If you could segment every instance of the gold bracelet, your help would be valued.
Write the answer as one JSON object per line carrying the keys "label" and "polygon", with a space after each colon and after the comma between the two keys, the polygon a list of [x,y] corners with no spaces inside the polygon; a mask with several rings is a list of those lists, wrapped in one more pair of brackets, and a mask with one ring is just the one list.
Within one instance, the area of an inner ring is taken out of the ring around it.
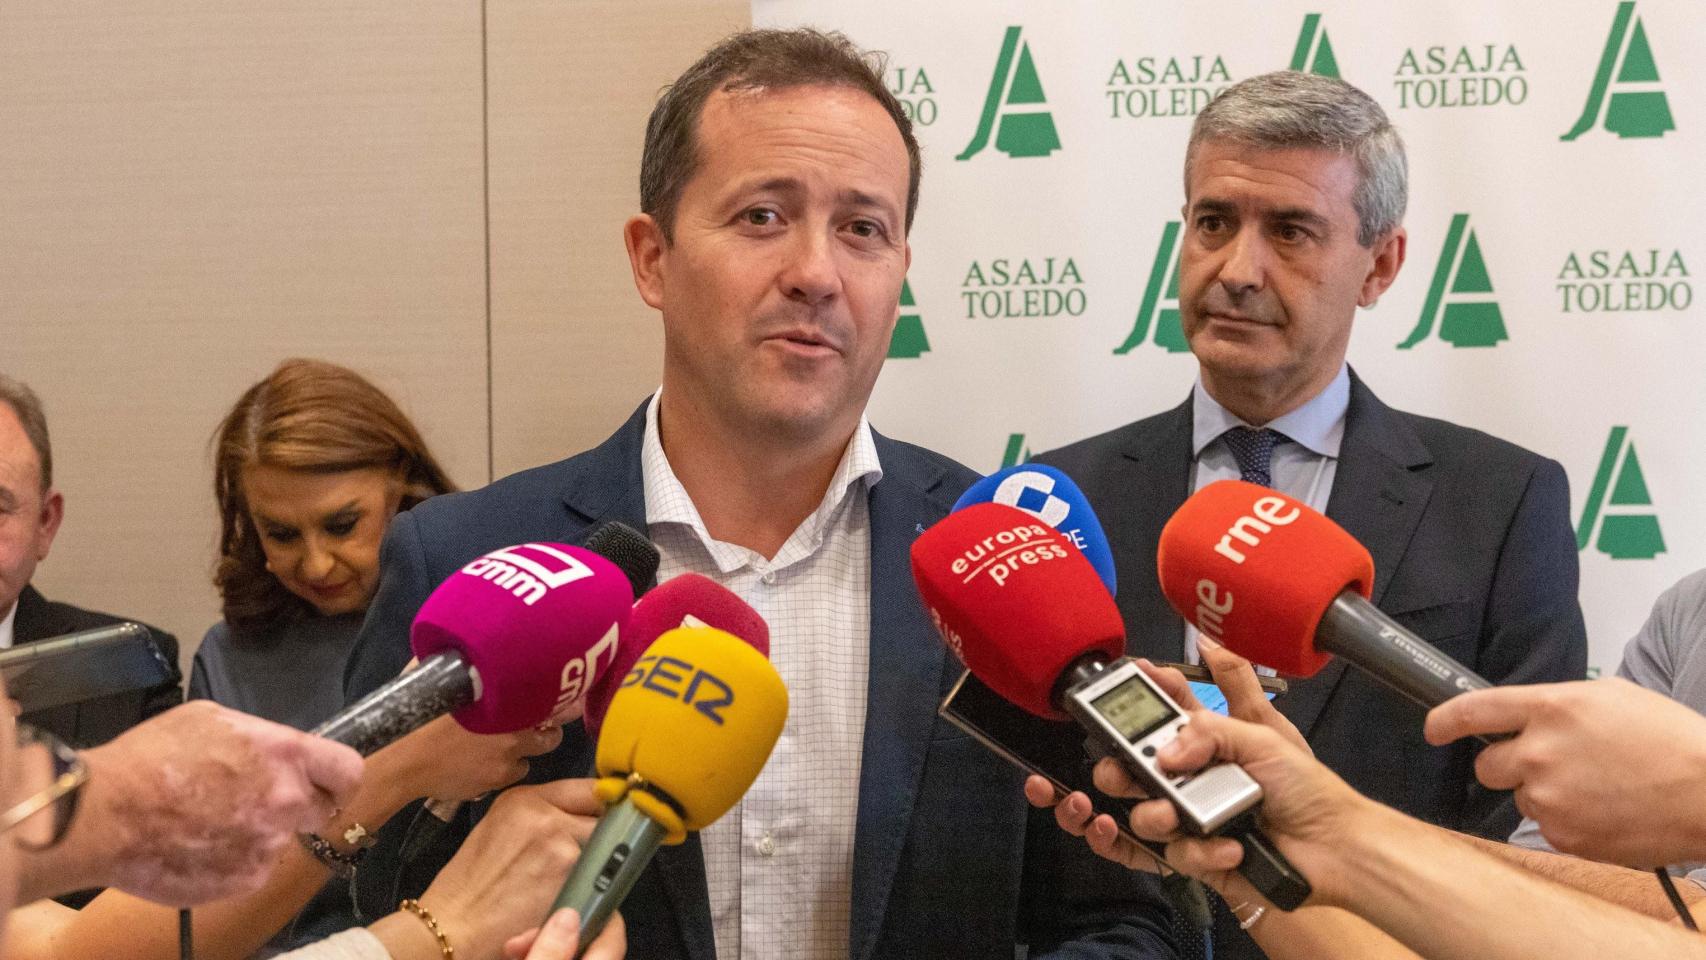
{"label": "gold bracelet", "polygon": [[442,960],[454,960],[454,951],[444,931],[428,909],[416,899],[405,899],[399,903],[399,909],[413,914],[420,918],[437,941],[440,947],[442,955]]}

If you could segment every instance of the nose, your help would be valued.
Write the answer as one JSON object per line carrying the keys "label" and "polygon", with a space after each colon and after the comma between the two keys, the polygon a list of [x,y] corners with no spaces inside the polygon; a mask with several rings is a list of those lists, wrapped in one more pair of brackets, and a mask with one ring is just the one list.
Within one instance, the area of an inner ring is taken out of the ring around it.
{"label": "nose", "polygon": [[1257,230],[1245,228],[1239,230],[1225,248],[1225,257],[1216,279],[1235,300],[1261,289],[1264,284],[1266,261],[1269,253],[1268,246]]}
{"label": "nose", "polygon": [[304,579],[312,582],[322,580],[332,572],[336,562],[333,553],[322,540],[311,539],[306,545],[299,567],[300,574]]}
{"label": "nose", "polygon": [[814,305],[830,299],[840,292],[841,278],[834,255],[833,240],[824,232],[803,229],[796,234],[796,239],[789,249],[787,261],[778,279],[783,291],[790,299]]}

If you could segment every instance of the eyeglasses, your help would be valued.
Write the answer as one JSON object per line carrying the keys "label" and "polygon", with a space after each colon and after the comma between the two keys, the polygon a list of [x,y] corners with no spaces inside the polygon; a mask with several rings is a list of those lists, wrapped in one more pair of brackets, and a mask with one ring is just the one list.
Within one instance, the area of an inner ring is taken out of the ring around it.
{"label": "eyeglasses", "polygon": [[19,791],[33,791],[0,814],[0,834],[23,826],[14,840],[21,846],[38,851],[58,844],[68,830],[77,808],[79,790],[89,779],[89,771],[78,754],[56,736],[21,723],[17,728],[17,751],[9,774]]}

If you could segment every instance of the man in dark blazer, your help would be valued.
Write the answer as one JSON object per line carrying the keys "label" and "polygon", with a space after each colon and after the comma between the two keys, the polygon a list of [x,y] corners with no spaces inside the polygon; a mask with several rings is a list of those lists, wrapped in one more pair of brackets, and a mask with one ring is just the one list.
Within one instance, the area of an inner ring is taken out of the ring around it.
{"label": "man in dark blazer", "polygon": [[[1565,474],[1558,463],[1472,429],[1391,409],[1346,366],[1345,357],[1355,308],[1371,306],[1395,279],[1404,258],[1405,161],[1401,142],[1378,105],[1353,87],[1328,78],[1287,72],[1252,78],[1229,89],[1198,116],[1187,153],[1179,312],[1201,374],[1190,399],[1174,409],[1036,458],[1068,472],[1082,486],[1112,541],[1131,653],[1165,662],[1191,657],[1195,636],[1165,602],[1158,584],[1155,553],[1161,528],[1191,492],[1219,478],[1242,478],[1283,490],[1322,510],[1371,550],[1376,571],[1372,601],[1413,632],[1497,684],[1571,680],[1585,676],[1586,636],[1577,598],[1578,567]],[[1363,794],[1434,823],[1502,841],[1520,820],[1508,793],[1485,790],[1474,778],[1474,741],[1436,749],[1423,741],[1423,710],[1338,659],[1275,701],[1323,761]],[[1215,932],[1216,958],[1260,955],[1222,910]]]}
{"label": "man in dark blazer", "polygon": [[[0,646],[25,643],[123,622],[121,618],[47,600],[29,584],[39,563],[46,559],[65,513],[63,495],[52,486],[52,456],[45,415],[37,395],[21,382],[0,373]],[[169,680],[149,690],[107,696],[24,714],[20,721],[50,732],[77,748],[97,747],[135,724],[182,702],[175,637],[150,627],[173,672]]]}
{"label": "man in dark blazer", "polygon": [[[410,620],[437,583],[485,551],[525,541],[578,541],[600,522],[618,519],[652,536],[664,557],[660,577],[690,569],[731,585],[771,619],[771,656],[791,685],[789,724],[757,785],[724,821],[659,854],[622,907],[632,956],[651,958],[1000,957],[1173,957],[1172,916],[1155,883],[1101,862],[1023,801],[1020,774],[934,713],[959,669],[931,628],[909,576],[908,550],[917,535],[944,516],[975,474],[944,457],[875,434],[862,417],[898,314],[918,181],[918,150],[902,108],[846,40],[806,31],[749,31],[718,44],[663,95],[647,127],[640,214],[624,228],[637,288],[665,327],[664,387],[603,444],[587,453],[503,479],[480,491],[436,498],[397,518],[385,538],[381,582],[346,673],[348,697],[364,694],[404,668]],[[533,762],[533,779],[588,775],[593,745],[575,724],[556,753]],[[365,889],[397,879],[397,831],[389,831],[358,872]],[[399,880],[404,893],[418,890],[439,849]],[[869,664],[857,670],[813,671],[823,662]]]}

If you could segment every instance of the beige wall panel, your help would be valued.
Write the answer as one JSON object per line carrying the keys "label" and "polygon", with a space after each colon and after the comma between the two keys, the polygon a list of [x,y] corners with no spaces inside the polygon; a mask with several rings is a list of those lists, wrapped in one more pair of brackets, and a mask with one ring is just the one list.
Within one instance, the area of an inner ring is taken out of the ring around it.
{"label": "beige wall panel", "polygon": [[495,469],[499,476],[589,447],[609,435],[660,377],[661,326],[634,291],[620,233],[623,221],[638,210],[637,176],[646,120],[659,90],[716,40],[751,23],[748,0],[587,0],[571,3],[534,0],[489,4],[488,18]]}
{"label": "beige wall panel", "polygon": [[207,440],[218,419],[243,389],[287,355],[333,358],[369,373],[413,415],[458,481],[473,486],[486,480],[487,422],[480,4],[466,1],[345,0],[258,4],[202,0],[10,0],[0,10],[0,367],[34,384],[47,401],[68,516],[62,537],[35,581],[50,596],[147,619],[178,634],[188,654],[218,611],[209,579],[215,534]]}

